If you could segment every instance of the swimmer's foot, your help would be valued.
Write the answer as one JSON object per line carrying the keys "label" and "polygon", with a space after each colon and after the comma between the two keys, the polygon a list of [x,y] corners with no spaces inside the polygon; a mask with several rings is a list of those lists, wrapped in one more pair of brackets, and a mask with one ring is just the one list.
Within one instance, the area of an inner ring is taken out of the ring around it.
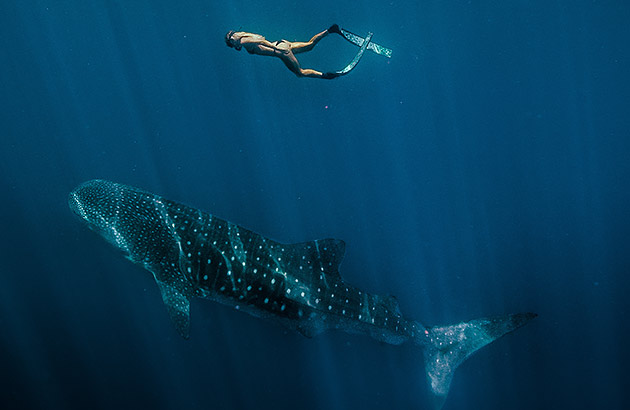
{"label": "swimmer's foot", "polygon": [[323,72],[321,78],[326,79],[332,79],[336,78],[340,76],[340,74],[335,72],[325,72],[324,74]]}
{"label": "swimmer's foot", "polygon": [[330,33],[333,33],[342,34],[340,27],[336,24],[334,24],[330,26],[327,31]]}

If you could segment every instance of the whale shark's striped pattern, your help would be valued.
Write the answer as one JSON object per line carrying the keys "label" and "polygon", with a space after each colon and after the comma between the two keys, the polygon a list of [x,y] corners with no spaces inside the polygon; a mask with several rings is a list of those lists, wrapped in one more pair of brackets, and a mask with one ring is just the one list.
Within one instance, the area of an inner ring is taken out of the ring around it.
{"label": "whale shark's striped pattern", "polygon": [[368,294],[344,282],[338,271],[346,247],[342,240],[326,239],[294,244],[282,244],[204,212],[129,186],[101,180],[83,183],[70,194],[69,203],[74,212],[87,222],[88,226],[125,253],[128,259],[142,265],[154,275],[169,313],[179,333],[185,338],[189,337],[189,304],[192,297],[211,299],[259,317],[274,320],[309,337],[328,329],[340,329],[348,332],[367,334],[378,340],[392,344],[410,341],[424,348],[426,369],[432,392],[442,401],[446,397],[454,369],[476,350],[503,335],[523,325],[536,315],[530,314],[515,314],[492,319],[479,319],[450,326],[427,328],[418,322],[405,319],[400,312],[395,298]]}

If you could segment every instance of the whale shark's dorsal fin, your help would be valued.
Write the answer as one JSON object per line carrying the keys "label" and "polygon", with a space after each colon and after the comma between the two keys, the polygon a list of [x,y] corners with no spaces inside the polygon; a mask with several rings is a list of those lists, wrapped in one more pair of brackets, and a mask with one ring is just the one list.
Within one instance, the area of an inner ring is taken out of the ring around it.
{"label": "whale shark's dorsal fin", "polygon": [[392,295],[388,295],[382,299],[383,303],[387,307],[389,311],[397,315],[398,316],[402,316],[402,314],[400,310],[398,301],[396,297]]}
{"label": "whale shark's dorsal fin", "polygon": [[329,238],[300,243],[285,245],[283,254],[286,260],[287,265],[295,269],[294,272],[304,272],[305,275],[310,274],[318,274],[325,273],[328,277],[340,278],[339,267],[345,253],[345,241]]}

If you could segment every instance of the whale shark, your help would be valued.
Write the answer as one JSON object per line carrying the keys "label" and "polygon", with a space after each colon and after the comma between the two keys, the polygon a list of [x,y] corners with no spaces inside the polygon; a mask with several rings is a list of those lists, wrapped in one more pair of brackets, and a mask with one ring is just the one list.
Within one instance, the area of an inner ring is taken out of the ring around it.
{"label": "whale shark", "polygon": [[345,252],[345,242],[337,239],[323,239],[291,244],[280,243],[210,214],[137,188],[104,180],[90,180],[76,187],[69,195],[69,206],[89,227],[122,252],[125,257],[152,273],[177,332],[184,338],[190,338],[190,301],[193,297],[213,300],[254,316],[277,322],[308,337],[312,337],[330,329],[367,335],[381,342],[397,345],[410,342],[422,349],[427,382],[436,408],[440,408],[446,399],[454,372],[459,365],[477,350],[504,335],[528,323],[537,314],[526,312],[471,320],[444,326],[427,326],[403,316],[394,297],[371,294],[344,281],[338,270]]}

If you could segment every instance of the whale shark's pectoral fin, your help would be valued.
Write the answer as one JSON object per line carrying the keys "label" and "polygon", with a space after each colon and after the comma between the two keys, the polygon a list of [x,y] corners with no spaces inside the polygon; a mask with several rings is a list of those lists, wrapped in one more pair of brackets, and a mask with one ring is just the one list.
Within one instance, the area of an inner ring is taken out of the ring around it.
{"label": "whale shark's pectoral fin", "polygon": [[161,292],[163,300],[167,308],[170,317],[179,334],[186,339],[189,339],[190,316],[189,317],[190,307],[190,303],[188,297],[185,295],[173,285],[156,279],[156,280]]}

